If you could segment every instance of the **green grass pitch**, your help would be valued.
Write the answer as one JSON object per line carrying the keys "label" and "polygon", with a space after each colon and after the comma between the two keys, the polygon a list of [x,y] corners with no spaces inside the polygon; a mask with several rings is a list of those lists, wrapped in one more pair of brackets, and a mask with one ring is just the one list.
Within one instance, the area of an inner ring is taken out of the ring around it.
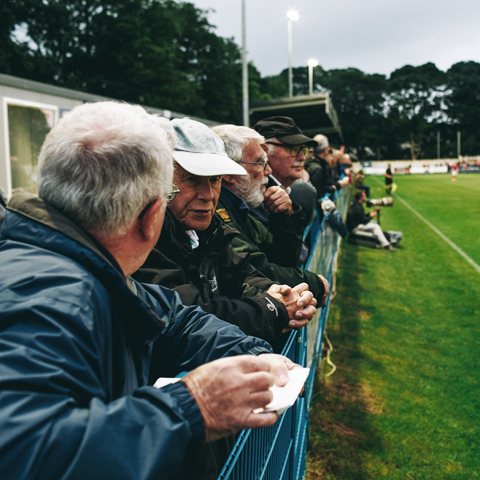
{"label": "green grass pitch", "polygon": [[[480,265],[480,174],[460,174],[457,182],[452,182],[449,175],[396,176],[394,181],[399,187],[393,195],[395,206],[382,208],[381,223],[383,230],[401,230],[405,235],[397,252],[377,250],[341,243],[336,293],[332,303],[327,331],[334,348],[331,358],[338,368],[334,375],[326,377],[331,368],[324,361],[317,374],[315,394],[310,415],[310,445],[306,479],[366,480],[371,479],[460,480],[480,478],[480,272],[402,202],[400,197],[469,257],[474,264]],[[368,177],[366,183],[372,187],[371,198],[385,197],[383,177]]]}

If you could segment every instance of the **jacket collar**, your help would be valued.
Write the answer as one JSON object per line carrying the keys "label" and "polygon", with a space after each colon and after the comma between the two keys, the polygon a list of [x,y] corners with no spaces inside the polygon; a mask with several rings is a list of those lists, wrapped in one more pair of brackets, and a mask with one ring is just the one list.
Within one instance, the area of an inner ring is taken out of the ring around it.
{"label": "jacket collar", "polygon": [[[175,243],[185,256],[194,252],[191,248],[190,240],[183,227],[175,218],[167,207],[164,223],[159,241],[157,243],[157,248],[162,251],[162,242]],[[199,251],[202,251],[207,245],[214,246],[214,250],[220,251],[220,243],[226,239],[230,240],[230,236],[240,234],[237,230],[223,223],[216,213],[212,219],[210,226],[204,231],[197,232],[200,240]]]}
{"label": "jacket collar", "polygon": [[250,209],[246,203],[243,198],[238,195],[231,190],[223,186],[222,186],[221,190],[220,199],[226,206],[230,210],[234,212],[239,219],[243,225],[246,225],[250,211]]}

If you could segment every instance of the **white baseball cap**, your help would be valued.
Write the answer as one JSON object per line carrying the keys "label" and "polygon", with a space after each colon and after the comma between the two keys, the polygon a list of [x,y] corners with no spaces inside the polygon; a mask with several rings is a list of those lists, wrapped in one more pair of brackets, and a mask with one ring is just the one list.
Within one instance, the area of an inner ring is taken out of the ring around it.
{"label": "white baseball cap", "polygon": [[224,144],[220,137],[204,124],[185,117],[185,118],[172,120],[170,124],[174,127],[175,133],[175,149],[173,153],[174,159],[186,170],[194,175],[205,176],[230,175],[246,175],[247,171],[240,165],[229,158],[225,150]]}

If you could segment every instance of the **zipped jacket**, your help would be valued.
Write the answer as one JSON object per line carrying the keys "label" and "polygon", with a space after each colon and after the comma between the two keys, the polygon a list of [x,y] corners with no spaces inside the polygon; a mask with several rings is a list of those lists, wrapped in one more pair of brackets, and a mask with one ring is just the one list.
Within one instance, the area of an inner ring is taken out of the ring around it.
{"label": "zipped jacket", "polygon": [[159,389],[147,385],[153,344],[164,353],[155,368],[158,376],[173,376],[218,358],[232,355],[269,353],[271,349],[266,342],[243,334],[240,330],[195,307],[185,307],[176,293],[158,286],[144,286],[132,280],[130,288],[118,264],[110,253],[92,237],[39,198],[22,192],[14,194],[9,203],[0,240],[0,475],[1,480],[37,479],[139,480],[169,478],[178,470],[188,447],[204,440],[204,424],[199,408],[182,381]]}
{"label": "zipped jacket", "polygon": [[175,290],[180,296],[183,303],[187,305],[199,305],[206,311],[214,314],[221,319],[238,326],[244,333],[264,339],[273,344],[274,340],[288,324],[289,320],[288,312],[282,303],[265,292],[277,282],[266,277],[250,265],[249,255],[240,255],[231,247],[231,242],[239,235],[238,231],[224,224],[218,216],[214,216],[208,229],[198,232],[199,246],[193,250],[190,240],[183,227],[167,209],[164,223],[159,240],[142,267],[132,276],[140,282],[162,285]]}

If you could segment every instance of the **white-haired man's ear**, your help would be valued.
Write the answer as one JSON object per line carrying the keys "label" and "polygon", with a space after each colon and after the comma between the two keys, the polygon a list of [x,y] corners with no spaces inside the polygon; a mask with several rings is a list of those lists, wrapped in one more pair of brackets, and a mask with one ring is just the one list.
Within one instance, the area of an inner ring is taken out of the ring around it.
{"label": "white-haired man's ear", "polygon": [[138,218],[137,221],[138,228],[140,233],[146,241],[152,241],[156,234],[157,216],[163,214],[163,210],[165,207],[165,203],[163,199],[158,199],[154,201],[146,208],[145,213]]}

